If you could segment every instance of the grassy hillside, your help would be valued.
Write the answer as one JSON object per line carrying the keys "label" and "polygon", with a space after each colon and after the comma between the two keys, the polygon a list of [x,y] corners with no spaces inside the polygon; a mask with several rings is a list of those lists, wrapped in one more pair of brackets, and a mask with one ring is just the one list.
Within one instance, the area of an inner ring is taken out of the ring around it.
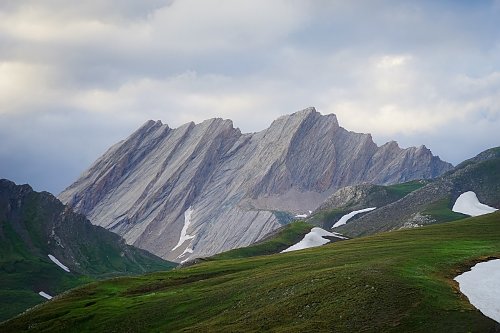
{"label": "grassy hillside", "polygon": [[390,193],[391,202],[398,200],[403,197],[412,192],[426,185],[429,181],[427,180],[415,180],[409,182],[398,184],[390,185],[386,186],[388,193]]}
{"label": "grassy hillside", "polygon": [[[37,293],[42,291],[54,296],[66,290],[88,282],[113,276],[137,274],[154,271],[171,269],[174,265],[145,251],[126,245],[120,237],[102,228],[93,225],[81,215],[71,212],[54,197],[48,193],[39,193],[34,191],[27,185],[19,186],[5,180],[0,181],[0,321],[11,317],[37,304],[46,301]],[[53,255],[71,270],[68,274],[49,259],[48,254]]]}
{"label": "grassy hillside", "polygon": [[452,278],[478,261],[500,256],[500,212],[489,215],[415,229],[403,230],[340,242],[316,248],[282,254],[241,259],[208,261],[188,268],[136,277],[118,278],[81,287],[0,326],[1,332],[20,332],[29,330],[43,332],[101,332],[105,331],[128,332],[253,332],[264,331],[287,332],[494,332],[500,326],[473,308],[459,291]]}
{"label": "grassy hillside", "polygon": [[210,257],[209,260],[219,260],[240,258],[244,258],[262,255],[266,255],[278,253],[287,248],[297,243],[312,229],[313,225],[300,221],[296,222],[293,222],[281,228],[275,232],[269,237],[253,245],[246,247],[235,249]]}

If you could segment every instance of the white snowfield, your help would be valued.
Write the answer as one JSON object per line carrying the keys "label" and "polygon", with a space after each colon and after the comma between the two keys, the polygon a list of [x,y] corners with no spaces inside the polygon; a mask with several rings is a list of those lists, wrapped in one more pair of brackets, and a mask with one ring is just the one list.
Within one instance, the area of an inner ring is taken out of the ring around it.
{"label": "white snowfield", "polygon": [[280,252],[282,253],[299,250],[309,248],[320,246],[330,242],[330,240],[322,237],[325,236],[336,237],[342,239],[348,239],[337,233],[332,233],[318,227],[313,227],[309,233],[305,235],[303,239],[299,242]]}
{"label": "white snowfield", "polygon": [[53,255],[49,254],[48,256],[51,260],[52,261],[61,268],[67,272],[70,272],[69,268],[63,264],[56,258]]}
{"label": "white snowfield", "polygon": [[300,214],[293,216],[296,218],[306,218],[313,212],[310,210],[309,209],[308,213]]}
{"label": "white snowfield", "polygon": [[41,291],[40,290],[39,295],[49,300],[53,298],[52,296],[48,294],[43,291]]}
{"label": "white snowfield", "polygon": [[482,312],[486,316],[500,323],[500,259],[497,259],[477,264],[469,271],[458,276],[454,279],[459,283],[459,287],[462,293],[467,296],[471,304]]}
{"label": "white snowfield", "polygon": [[362,213],[371,211],[376,209],[376,207],[370,207],[372,208],[368,208],[351,212],[341,217],[332,227],[333,228],[338,227],[347,223],[349,219],[350,219],[356,215]]}
{"label": "white snowfield", "polygon": [[177,244],[171,251],[175,250],[179,247],[187,240],[193,239],[196,235],[188,235],[187,232],[188,228],[191,223],[191,218],[193,210],[191,206],[185,211],[184,216],[184,225],[181,231],[181,234],[179,240]]}
{"label": "white snowfield", "polygon": [[453,212],[461,213],[467,215],[474,216],[478,216],[491,213],[497,210],[497,209],[484,204],[480,203],[475,192],[471,191],[467,191],[469,192],[462,193],[457,199],[452,209]]}

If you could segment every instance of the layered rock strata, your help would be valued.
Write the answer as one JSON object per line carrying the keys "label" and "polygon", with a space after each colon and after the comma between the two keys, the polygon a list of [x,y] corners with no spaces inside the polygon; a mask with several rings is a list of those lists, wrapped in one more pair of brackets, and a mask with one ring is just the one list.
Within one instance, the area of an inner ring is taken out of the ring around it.
{"label": "layered rock strata", "polygon": [[269,128],[257,133],[243,134],[229,120],[211,119],[198,124],[189,123],[175,129],[156,121],[148,121],[128,138],[112,147],[100,158],[73,184],[60,194],[60,199],[88,217],[94,223],[120,234],[131,244],[148,250],[164,258],[181,262],[190,258],[206,256],[253,243],[280,226],[280,212],[301,213],[313,210],[336,189],[349,185],[368,182],[376,184],[391,184],[415,179],[436,177],[453,167],[442,161],[423,146],[402,149],[393,141],[378,148],[370,135],[351,132],[339,126],[335,114],[323,116],[312,107],[290,115],[281,117],[274,121]]}

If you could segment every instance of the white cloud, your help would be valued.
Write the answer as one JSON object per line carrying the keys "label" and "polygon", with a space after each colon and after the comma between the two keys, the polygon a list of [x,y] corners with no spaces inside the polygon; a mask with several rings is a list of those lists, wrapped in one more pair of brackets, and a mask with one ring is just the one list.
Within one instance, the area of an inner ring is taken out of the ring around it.
{"label": "white cloud", "polygon": [[385,55],[376,60],[376,67],[383,69],[388,69],[405,65],[408,61],[410,61],[412,57],[409,55]]}
{"label": "white cloud", "polygon": [[10,62],[0,62],[0,114],[25,112],[33,107],[55,103],[62,97],[58,91],[51,86],[55,79],[55,75],[53,71],[49,66],[36,64],[12,61]]}
{"label": "white cloud", "polygon": [[251,49],[257,47],[264,47],[277,40],[286,36],[299,28],[306,18],[305,6],[297,1],[292,2],[280,0],[271,2],[263,0],[249,1],[219,0],[209,1],[183,0],[174,2],[171,6],[162,8],[154,13],[150,18],[150,23],[152,27],[157,41],[164,41],[166,48],[184,52],[234,51],[236,49]]}
{"label": "white cloud", "polygon": [[[0,160],[11,162],[0,165],[0,173],[14,175],[22,168],[27,175],[31,164],[12,162],[16,151],[25,153],[22,161],[35,160],[61,172],[62,182],[68,183],[107,147],[127,135],[147,119],[160,119],[174,127],[191,120],[198,122],[211,117],[229,118],[245,132],[263,129],[277,116],[313,105],[323,113],[337,113],[342,126],[350,130],[374,133],[376,140],[396,139],[406,144],[425,144],[438,153],[456,151],[455,144],[464,147],[462,154],[448,155],[456,162],[475,153],[478,148],[498,143],[500,92],[500,40],[497,30],[491,28],[497,25],[496,4],[476,3],[450,5],[432,2],[377,2],[307,1],[303,0],[251,1],[219,0],[210,1],[180,0],[91,0],[77,3],[60,0],[31,0],[21,1],[4,0],[0,5]],[[32,167],[33,182],[45,182]],[[33,142],[40,142],[36,150],[30,146]]]}

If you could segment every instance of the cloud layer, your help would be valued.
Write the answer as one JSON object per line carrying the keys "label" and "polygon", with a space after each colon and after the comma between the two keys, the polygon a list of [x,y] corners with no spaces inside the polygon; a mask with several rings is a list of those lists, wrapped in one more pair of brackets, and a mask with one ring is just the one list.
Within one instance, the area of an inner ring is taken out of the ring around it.
{"label": "cloud layer", "polygon": [[314,1],[297,0],[255,1],[215,0],[209,1],[181,0],[170,1],[94,0],[76,4],[62,0],[26,1],[5,0],[0,6],[0,176],[33,184],[37,189],[58,192],[68,185],[110,145],[122,139],[148,119],[160,119],[174,127],[191,120],[198,122],[211,117],[231,118],[244,132],[261,130],[278,116],[311,106],[323,113],[336,113],[342,126],[352,131],[371,132],[379,144],[394,138],[404,146],[425,144],[444,159],[456,163],[500,142],[500,32],[497,28],[500,1],[419,1]]}

